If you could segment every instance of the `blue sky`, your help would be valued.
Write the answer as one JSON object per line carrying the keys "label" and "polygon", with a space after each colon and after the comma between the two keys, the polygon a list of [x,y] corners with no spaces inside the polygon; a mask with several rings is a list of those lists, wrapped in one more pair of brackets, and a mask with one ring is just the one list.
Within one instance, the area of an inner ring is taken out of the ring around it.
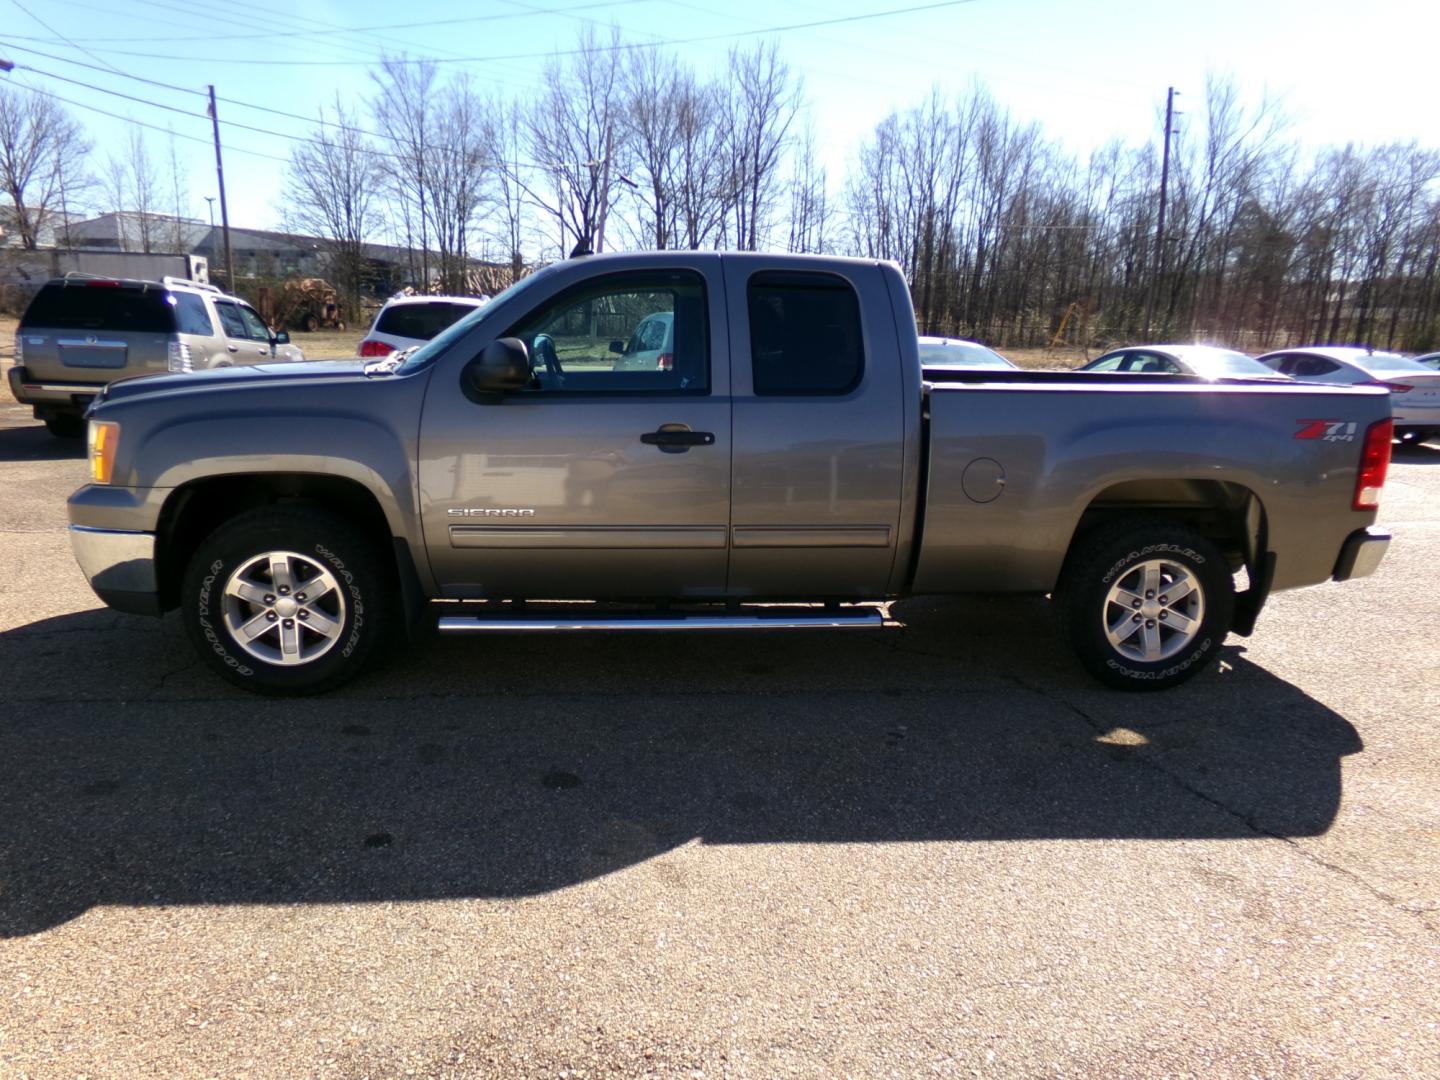
{"label": "blue sky", "polygon": [[[1249,96],[1279,95],[1294,118],[1291,136],[1304,145],[1413,139],[1440,146],[1431,74],[1440,5],[1378,0],[1359,5],[1325,0],[1238,0],[1161,4],[1136,0],[970,0],[927,10],[776,33],[786,60],[802,75],[822,158],[836,180],[864,136],[888,111],[918,102],[934,86],[957,92],[979,78],[1016,117],[1035,120],[1077,153],[1117,136],[1137,143],[1156,136],[1167,85],[1180,89],[1179,108],[1199,115],[1206,72],[1233,74]],[[926,0],[845,0],[761,3],[756,0],[413,0],[405,4],[371,0],[0,0],[0,55],[18,64],[8,79],[196,139],[176,142],[188,173],[191,215],[206,217],[205,196],[216,192],[204,99],[41,56],[27,49],[198,91],[213,82],[220,97],[308,116],[336,95],[356,102],[372,93],[365,66],[384,49],[431,56],[471,72],[482,89],[525,97],[537,85],[543,62],[540,58],[458,61],[459,57],[502,57],[571,47],[584,20],[617,25],[627,40],[716,38],[673,47],[701,70],[721,67],[728,46],[763,29],[919,6]],[[287,158],[291,142],[269,135],[226,128],[226,176],[233,224],[277,226],[284,163],[257,155]],[[73,106],[102,157],[122,147],[129,124]],[[305,123],[221,102],[222,119],[303,135]],[[57,80],[62,76],[192,113],[184,115]],[[154,156],[168,156],[167,135],[146,131]]]}

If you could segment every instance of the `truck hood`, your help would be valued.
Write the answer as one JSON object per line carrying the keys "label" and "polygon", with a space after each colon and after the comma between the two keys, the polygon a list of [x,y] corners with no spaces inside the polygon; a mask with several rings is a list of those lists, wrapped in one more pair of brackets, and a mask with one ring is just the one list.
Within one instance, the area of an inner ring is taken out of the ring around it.
{"label": "truck hood", "polygon": [[369,361],[348,359],[245,365],[186,373],[163,373],[123,379],[112,383],[98,396],[96,404],[156,393],[206,391],[229,388],[253,387],[257,385],[273,386],[290,383],[309,384],[326,381],[335,382],[349,382],[359,379],[389,377],[385,375],[365,376],[364,369]]}

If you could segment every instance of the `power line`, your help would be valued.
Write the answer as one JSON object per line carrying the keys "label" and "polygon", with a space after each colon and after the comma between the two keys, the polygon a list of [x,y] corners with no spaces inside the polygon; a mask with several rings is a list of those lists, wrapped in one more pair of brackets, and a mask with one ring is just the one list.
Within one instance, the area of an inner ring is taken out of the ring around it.
{"label": "power line", "polygon": [[[208,146],[212,145],[212,140],[189,135],[166,128],[102,109],[96,106],[76,101],[50,91],[24,83],[16,83],[21,89],[59,101],[69,105],[115,119],[130,124]],[[288,159],[265,153],[236,146],[231,148],[237,152],[282,163],[288,163]]]}
{"label": "power line", "polygon": [[[785,33],[812,28],[866,21],[971,4],[978,0],[939,0],[939,2],[847,16],[747,30],[679,38],[658,38],[645,42],[626,42],[588,48],[479,56],[392,58],[392,62],[403,64],[434,63],[485,63],[579,55],[594,51],[615,52],[718,41]],[[246,58],[206,57],[206,64],[243,64],[247,66],[322,67],[374,64],[374,60],[273,60]],[[193,61],[195,57],[122,50],[108,50],[115,54],[154,60]]]}
{"label": "power line", "polygon": [[[18,69],[26,73],[54,79],[86,89],[191,118],[206,121],[213,119],[208,113],[198,113],[52,73],[27,65],[17,65]],[[241,130],[265,135],[293,142],[324,146],[331,145],[323,139],[273,130],[230,120],[218,120],[219,124]],[[24,88],[46,95],[76,106],[121,119],[128,119],[25,84]],[[363,152],[371,156],[409,163],[413,160],[408,156],[366,147]],[[320,119],[302,117],[297,114],[282,114],[322,125],[367,134],[361,129]],[[491,159],[493,163],[514,169],[522,168],[545,171],[545,165]],[[426,152],[453,156],[461,151],[442,143],[427,145]],[[234,147],[237,151],[280,161],[287,159]],[[374,137],[404,142],[396,136],[375,134]],[[211,141],[188,136],[178,136],[205,143]],[[170,131],[131,120],[141,126]],[[221,102],[229,99],[217,98]]]}
{"label": "power line", "polygon": [[[346,26],[331,26],[310,30],[276,30],[246,35],[251,39],[279,37],[287,38],[342,34],[370,34],[383,31],[429,28],[530,17],[537,15],[553,15],[568,16],[578,11],[619,7],[651,2],[651,0],[599,0],[563,8],[544,8],[529,6],[524,10],[447,19],[435,19],[418,22],[383,24],[362,27]],[[154,41],[153,35],[130,37],[89,38],[69,39],[47,26],[51,33],[84,52],[78,41],[121,42]],[[233,35],[218,34],[167,36],[166,40],[172,42],[233,40]],[[18,40],[45,41],[49,39],[21,36]],[[317,20],[305,19],[309,23]]]}
{"label": "power line", "polygon": [[13,6],[29,18],[69,45],[112,70],[116,70],[101,58],[54,29],[47,23],[32,13],[17,0],[11,0]]}

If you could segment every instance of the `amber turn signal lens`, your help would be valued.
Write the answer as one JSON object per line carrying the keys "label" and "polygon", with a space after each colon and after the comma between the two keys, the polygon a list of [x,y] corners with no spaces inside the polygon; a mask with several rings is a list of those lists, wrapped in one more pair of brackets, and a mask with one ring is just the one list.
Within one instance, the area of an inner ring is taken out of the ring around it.
{"label": "amber turn signal lens", "polygon": [[88,427],[88,454],[92,481],[98,484],[109,484],[111,480],[119,435],[119,424],[114,422],[98,421],[91,420]]}

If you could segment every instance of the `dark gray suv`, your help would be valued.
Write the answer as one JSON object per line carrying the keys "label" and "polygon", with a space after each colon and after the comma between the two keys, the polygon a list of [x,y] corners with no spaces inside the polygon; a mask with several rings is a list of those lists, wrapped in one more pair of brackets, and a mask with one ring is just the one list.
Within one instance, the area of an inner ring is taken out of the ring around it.
{"label": "dark gray suv", "polygon": [[161,281],[121,280],[73,275],[44,284],[21,319],[15,338],[15,367],[9,372],[10,388],[19,402],[29,405],[54,436],[77,437],[83,434],[85,409],[103,386],[123,377],[160,372],[182,372],[242,364],[305,359],[285,332],[273,333],[249,304],[214,287],[168,277]]}

